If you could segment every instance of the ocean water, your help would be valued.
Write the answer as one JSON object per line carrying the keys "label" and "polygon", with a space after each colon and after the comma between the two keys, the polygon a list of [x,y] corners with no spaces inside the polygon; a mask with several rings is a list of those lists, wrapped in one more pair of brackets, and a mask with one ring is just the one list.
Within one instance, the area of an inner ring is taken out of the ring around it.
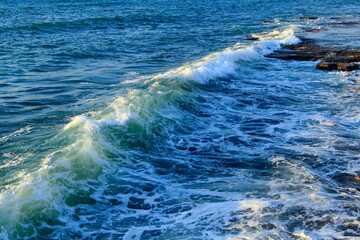
{"label": "ocean water", "polygon": [[[116,0],[68,1],[52,0],[14,1],[2,0],[0,6],[0,239],[229,239],[360,239],[360,184],[355,177],[360,175],[360,76],[358,72],[327,72],[315,70],[315,63],[271,59],[264,56],[288,44],[300,42],[302,36],[317,39],[323,44],[337,45],[341,48],[359,47],[359,26],[329,26],[330,22],[360,22],[360,6],[358,1],[301,0],[297,1],[234,0],[212,1]],[[260,37],[255,41],[246,40],[249,35]],[[327,30],[308,34],[308,29]],[[319,19],[299,19],[305,16]],[[261,21],[273,21],[267,25]]]}

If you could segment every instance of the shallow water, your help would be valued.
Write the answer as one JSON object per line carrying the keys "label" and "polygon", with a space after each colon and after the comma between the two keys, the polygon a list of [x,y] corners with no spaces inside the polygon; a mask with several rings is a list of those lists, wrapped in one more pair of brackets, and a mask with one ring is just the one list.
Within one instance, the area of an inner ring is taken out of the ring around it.
{"label": "shallow water", "polygon": [[[239,2],[231,0],[205,3],[201,1],[97,1],[37,1],[27,3],[16,1],[0,3],[1,25],[0,60],[0,158],[0,239],[359,239],[359,184],[354,178],[360,174],[359,153],[359,75],[356,71],[349,73],[316,71],[314,62],[283,61],[263,57],[284,45],[299,42],[301,36],[324,40],[330,35],[344,46],[358,46],[357,26],[330,26],[325,23],[360,21],[358,1],[307,1],[303,3],[248,1]],[[308,28],[328,30],[313,34],[305,33]],[[319,16],[316,20],[298,19],[299,16]],[[248,34],[260,37],[258,41],[245,40]],[[269,20],[276,20],[270,24],[258,24]]]}

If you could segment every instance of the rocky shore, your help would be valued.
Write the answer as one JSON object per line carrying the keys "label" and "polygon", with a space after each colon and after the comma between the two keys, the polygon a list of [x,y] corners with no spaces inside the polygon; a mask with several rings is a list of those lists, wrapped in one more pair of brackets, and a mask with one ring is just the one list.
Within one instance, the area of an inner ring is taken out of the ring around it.
{"label": "rocky shore", "polygon": [[[355,22],[331,22],[333,23],[323,24],[321,28],[309,29],[305,30],[303,34],[300,33],[301,43],[297,44],[288,45],[281,49],[265,57],[286,60],[309,61],[317,61],[315,68],[319,70],[326,70],[353,71],[359,69],[360,55],[360,48],[346,46],[340,36],[342,31],[344,32],[359,31],[360,27],[360,24]],[[299,19],[307,19],[316,20],[316,17],[303,17]],[[341,42],[341,44],[337,43]]]}
{"label": "rocky shore", "polygon": [[337,50],[330,47],[325,47],[318,45],[314,41],[307,39],[303,39],[302,43],[285,46],[284,48],[266,56],[270,58],[275,58],[285,60],[310,61],[319,61],[316,65],[316,69],[321,70],[334,70],[349,71],[358,70],[360,66],[356,63],[360,61],[360,49],[351,49]]}

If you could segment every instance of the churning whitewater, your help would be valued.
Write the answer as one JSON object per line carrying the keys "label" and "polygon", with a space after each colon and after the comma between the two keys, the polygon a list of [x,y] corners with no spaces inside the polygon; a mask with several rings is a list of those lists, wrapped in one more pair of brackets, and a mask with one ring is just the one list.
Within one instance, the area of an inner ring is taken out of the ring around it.
{"label": "churning whitewater", "polygon": [[[124,204],[128,207],[134,218],[141,216],[144,210],[157,212],[162,211],[174,212],[175,222],[184,209],[198,215],[197,210],[187,203],[183,206],[184,197],[190,196],[182,185],[178,186],[184,193],[174,199],[167,199],[176,189],[168,189],[176,179],[156,176],[172,174],[172,171],[162,174],[149,162],[143,161],[148,158],[155,158],[150,153],[157,149],[170,147],[167,151],[181,150],[182,142],[191,141],[191,135],[197,133],[196,128],[200,128],[206,136],[221,129],[205,127],[200,114],[203,108],[201,103],[196,103],[198,98],[206,98],[205,94],[196,91],[195,83],[205,84],[210,80],[235,74],[237,62],[264,58],[264,54],[280,48],[282,44],[298,42],[291,26],[271,33],[256,45],[244,46],[238,44],[221,52],[214,53],[188,65],[156,76],[144,83],[148,87],[140,90],[131,90],[126,97],[119,97],[103,110],[74,117],[51,141],[61,142],[63,147],[50,153],[45,157],[37,170],[32,173],[15,176],[22,179],[1,194],[1,224],[5,226],[3,234],[25,238],[35,237],[39,234],[48,234],[53,238],[64,238],[67,231],[70,236],[92,237],[83,229],[118,214],[115,209]],[[83,215],[83,224],[79,213],[86,204],[95,205],[95,213],[89,213],[92,217],[104,215],[91,224]],[[191,163],[181,159],[163,160],[160,153],[159,165],[180,164],[178,171],[182,168],[192,169]],[[123,190],[115,195],[111,194],[114,186],[128,181],[130,186],[136,185],[140,190]],[[133,238],[133,234],[141,236],[143,231],[124,231],[126,237]],[[166,202],[176,201],[175,207],[172,203],[158,207],[161,197]],[[205,201],[199,207],[209,206],[219,204]],[[107,210],[114,208],[115,214],[99,212],[104,211],[105,205]],[[142,198],[148,187],[150,192],[146,198]],[[231,207],[227,211],[236,211],[236,203]],[[217,218],[224,214],[223,209],[217,213]],[[171,214],[169,218],[171,229],[173,226]],[[191,174],[185,178],[198,178]],[[214,214],[210,208],[206,215]],[[199,229],[201,234],[211,234]],[[189,104],[193,105],[193,109],[184,106]],[[143,229],[152,229],[151,225]],[[191,121],[193,126],[187,126]]]}
{"label": "churning whitewater", "polygon": [[[80,104],[86,108],[51,127],[43,126],[41,122],[29,121],[27,125],[0,136],[0,148],[3,159],[0,166],[2,184],[0,190],[0,239],[233,239],[359,239],[360,220],[359,187],[342,179],[360,174],[359,154],[360,118],[358,73],[328,72],[315,71],[313,62],[283,61],[264,57],[286,45],[299,43],[300,39],[296,35],[308,27],[317,28],[322,25],[297,20],[275,21],[275,25],[256,32],[244,32],[257,37],[257,41],[246,41],[242,39],[220,51],[209,52],[184,64],[172,64],[173,68],[159,72],[151,70],[144,75],[138,67],[127,66],[126,80],[109,86],[108,90],[120,89],[102,101],[100,95],[93,96],[84,90],[89,97]],[[103,22],[116,21],[123,30],[130,20],[138,24],[140,16],[129,15],[123,18],[97,19],[101,31]],[[86,68],[57,74],[65,76],[93,74]],[[38,25],[57,35],[56,28],[65,26]],[[56,113],[49,112],[47,122],[58,119]],[[160,17],[159,26],[174,20]],[[90,26],[81,21],[73,27]],[[87,85],[94,84],[89,80],[83,87],[88,91]],[[32,146],[23,150],[18,146]],[[319,18],[320,23],[329,18]]]}

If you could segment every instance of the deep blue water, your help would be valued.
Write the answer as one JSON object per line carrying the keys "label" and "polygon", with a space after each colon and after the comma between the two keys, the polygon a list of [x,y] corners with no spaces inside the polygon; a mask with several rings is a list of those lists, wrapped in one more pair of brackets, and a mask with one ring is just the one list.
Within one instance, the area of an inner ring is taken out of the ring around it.
{"label": "deep blue water", "polygon": [[[261,1],[257,0],[191,1],[138,0],[122,1],[5,1],[0,3],[0,239],[357,239],[360,235],[360,184],[355,180],[360,174],[360,130],[360,75],[357,71],[349,73],[316,71],[314,62],[283,61],[263,57],[268,53],[299,40],[299,35],[316,39],[323,43],[337,44],[340,48],[359,47],[359,26],[329,26],[330,22],[360,22],[360,6],[358,1]],[[306,33],[306,29],[321,29],[320,33]],[[316,20],[298,19],[305,16],[320,17]],[[249,35],[260,37],[257,41],[246,40]],[[264,21],[274,21],[269,24],[260,24]]]}

